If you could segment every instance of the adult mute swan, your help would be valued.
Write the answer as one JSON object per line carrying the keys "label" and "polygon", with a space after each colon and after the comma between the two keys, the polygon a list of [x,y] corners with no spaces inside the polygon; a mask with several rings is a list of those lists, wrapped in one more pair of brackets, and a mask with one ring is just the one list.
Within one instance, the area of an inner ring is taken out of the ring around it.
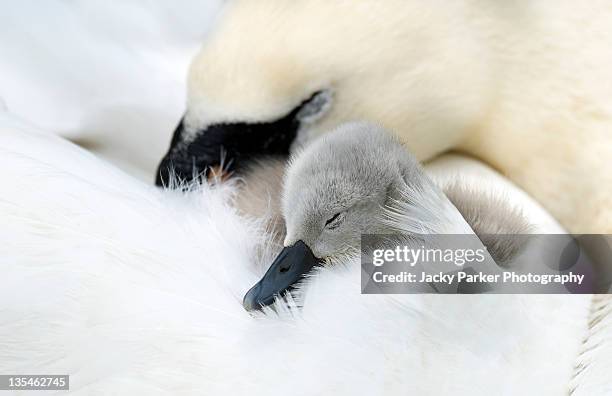
{"label": "adult mute swan", "polygon": [[580,3],[543,0],[536,2],[429,2],[407,0],[344,2],[313,0],[251,0],[230,2],[218,25],[191,64],[188,80],[187,108],[159,170],[160,182],[172,167],[186,178],[219,164],[222,152],[238,174],[257,159],[289,154],[294,138],[306,141],[334,129],[339,124],[357,119],[378,122],[398,135],[419,160],[428,160],[450,149],[461,150],[499,170],[539,202],[572,233],[612,233],[612,71],[612,9],[606,0]]}

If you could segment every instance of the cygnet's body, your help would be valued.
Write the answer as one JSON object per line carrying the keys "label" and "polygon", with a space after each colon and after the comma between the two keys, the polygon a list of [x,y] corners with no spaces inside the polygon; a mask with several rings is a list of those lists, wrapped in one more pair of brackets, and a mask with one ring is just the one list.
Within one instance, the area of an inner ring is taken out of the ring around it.
{"label": "cygnet's body", "polygon": [[[261,281],[245,295],[244,305],[248,310],[272,303],[275,297],[288,289],[313,267],[322,262],[330,264],[359,252],[361,234],[470,234],[491,231],[491,224],[473,210],[478,207],[479,199],[467,199],[467,192],[455,195],[460,204],[455,206],[442,191],[424,173],[418,162],[395,138],[380,127],[363,123],[349,123],[319,139],[293,158],[286,173],[282,202],[282,212],[286,228],[285,247]],[[508,208],[498,207],[507,211],[498,215],[510,219],[505,225],[497,225],[493,228],[510,233],[525,231],[524,222],[519,214]],[[506,254],[511,248],[498,244],[497,250]],[[461,207],[470,215],[466,219],[456,207]],[[476,231],[467,221],[471,219]],[[485,219],[492,213],[483,213]]]}

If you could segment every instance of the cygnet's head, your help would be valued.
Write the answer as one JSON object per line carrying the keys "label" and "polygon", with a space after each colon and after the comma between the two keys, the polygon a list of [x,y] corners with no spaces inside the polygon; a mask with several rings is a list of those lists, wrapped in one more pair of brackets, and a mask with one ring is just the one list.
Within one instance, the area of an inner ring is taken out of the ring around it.
{"label": "cygnet's head", "polygon": [[[397,191],[404,183],[406,171],[419,171],[417,163],[395,138],[379,126],[365,123],[348,123],[309,146],[292,160],[285,181],[282,208],[287,230],[284,246],[291,246],[302,240],[319,260],[332,261],[346,254],[352,254],[359,249],[361,234],[385,233],[384,208],[390,198],[397,198]],[[417,182],[421,179],[414,177],[413,181]]]}
{"label": "cygnet's head", "polygon": [[314,142],[292,159],[285,177],[282,208],[287,231],[283,250],[261,281],[245,295],[244,304],[247,309],[255,309],[274,301],[274,296],[287,290],[313,267],[322,262],[330,263],[359,252],[361,234],[385,234],[388,227],[385,222],[385,207],[389,206],[390,200],[396,199],[408,180],[417,189],[425,178],[417,162],[400,143],[381,127],[365,123],[350,123],[342,126]]}

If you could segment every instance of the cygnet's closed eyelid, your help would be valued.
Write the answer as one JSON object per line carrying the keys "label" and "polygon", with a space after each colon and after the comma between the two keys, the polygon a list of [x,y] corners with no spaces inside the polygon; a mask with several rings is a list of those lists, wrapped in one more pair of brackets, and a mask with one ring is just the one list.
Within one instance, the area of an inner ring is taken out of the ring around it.
{"label": "cygnet's closed eyelid", "polygon": [[341,213],[339,212],[337,213],[327,220],[325,224],[326,226],[330,224],[335,221],[339,217]]}
{"label": "cygnet's closed eyelid", "polygon": [[332,230],[336,228],[341,224],[344,217],[345,211],[339,211],[328,219],[325,223],[325,228],[329,230]]}

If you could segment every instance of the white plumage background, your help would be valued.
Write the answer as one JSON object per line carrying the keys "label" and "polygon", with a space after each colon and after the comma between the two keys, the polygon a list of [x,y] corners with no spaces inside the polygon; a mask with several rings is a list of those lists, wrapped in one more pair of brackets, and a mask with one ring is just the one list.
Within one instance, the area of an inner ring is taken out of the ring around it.
{"label": "white plumage background", "polygon": [[156,165],[167,148],[172,132],[184,110],[185,78],[190,59],[194,56],[221,9],[221,1],[212,0],[172,2],[131,0],[118,3],[100,0],[86,1],[51,0],[46,2],[10,0],[0,5],[0,95],[11,112],[28,120],[40,127],[79,141],[139,177],[149,180],[153,177]]}
{"label": "white plumage background", "polygon": [[58,372],[71,374],[71,390],[88,394],[288,394],[319,394],[332,388],[341,394],[355,394],[366,390],[372,394],[425,393],[435,384],[436,392],[483,393],[499,392],[508,394],[538,390],[540,394],[560,394],[566,388],[585,332],[590,296],[361,296],[359,289],[359,264],[355,263],[321,272],[308,290],[304,310],[253,318],[240,306],[243,294],[257,279],[272,256],[264,254],[258,261],[257,246],[265,236],[256,225],[239,218],[226,203],[230,189],[200,190],[187,196],[158,190],[123,173],[61,139],[22,130],[15,133],[2,132],[2,168],[13,168],[5,178],[0,215],[3,220],[0,255],[3,272],[0,312],[0,372]]}
{"label": "white plumage background", "polygon": [[[599,332],[590,353],[580,355],[586,335],[591,306],[591,296],[361,296],[359,290],[359,264],[321,270],[308,286],[304,308],[251,317],[241,306],[242,295],[259,278],[275,253],[265,249],[268,237],[259,221],[240,218],[231,207],[232,186],[205,188],[186,194],[159,190],[152,185],[154,167],[164,151],[183,108],[185,68],[221,6],[218,2],[121,2],[18,1],[6,3],[0,16],[0,95],[7,109],[0,116],[0,374],[71,374],[71,392],[86,395],[144,395],[165,394],[234,395],[393,394],[568,394],[607,394],[606,342],[610,337]],[[459,173],[508,194],[546,231],[561,231],[543,210],[494,172],[472,161],[449,156],[431,165],[429,170],[440,179]],[[589,367],[576,377],[575,365],[584,363]],[[82,143],[89,151],[68,142],[57,134]],[[600,327],[611,321],[605,316]]]}

